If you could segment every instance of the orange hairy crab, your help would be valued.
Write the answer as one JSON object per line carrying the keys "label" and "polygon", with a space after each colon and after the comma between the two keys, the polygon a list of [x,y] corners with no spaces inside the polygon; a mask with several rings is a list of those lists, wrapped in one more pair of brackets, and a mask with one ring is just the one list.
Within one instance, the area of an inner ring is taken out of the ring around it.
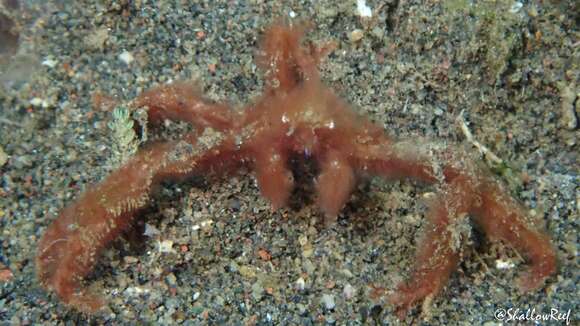
{"label": "orange hairy crab", "polygon": [[36,261],[38,276],[43,286],[55,292],[62,301],[82,311],[95,312],[105,304],[100,297],[88,291],[82,284],[83,278],[93,269],[100,254],[120,233],[130,227],[130,223],[147,203],[152,186],[166,179],[211,173],[220,174],[234,171],[245,165],[254,170],[261,193],[277,208],[285,205],[294,185],[293,176],[288,167],[289,156],[297,154],[310,157],[319,163],[320,173],[316,179],[318,203],[328,222],[333,222],[355,187],[358,175],[368,174],[390,179],[407,178],[438,185],[438,193],[430,202],[426,216],[430,224],[417,248],[416,265],[410,277],[397,288],[389,300],[403,317],[414,304],[440,292],[460,260],[459,249],[454,245],[450,225],[466,214],[470,215],[488,237],[504,241],[524,254],[530,265],[518,282],[522,290],[537,289],[556,269],[555,254],[547,236],[531,227],[526,221],[524,208],[483,168],[469,159],[466,154],[426,141],[397,141],[386,135],[383,129],[357,114],[320,81],[317,65],[330,47],[305,46],[300,44],[305,28],[275,24],[266,31],[256,63],[265,71],[266,87],[262,97],[239,113],[227,106],[204,99],[196,89],[185,83],[177,83],[154,88],[140,95],[134,102],[136,107],[147,107],[151,125],[157,124],[165,119],[189,122],[196,129],[178,141],[151,144],[142,149],[122,167],[81,195],[79,199],[64,209],[48,228],[40,241]]}

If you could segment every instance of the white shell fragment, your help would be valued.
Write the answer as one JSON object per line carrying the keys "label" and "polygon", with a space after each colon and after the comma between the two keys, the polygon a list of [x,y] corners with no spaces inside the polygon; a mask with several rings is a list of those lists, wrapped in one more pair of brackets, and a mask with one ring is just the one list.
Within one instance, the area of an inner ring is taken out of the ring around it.
{"label": "white shell fragment", "polygon": [[511,269],[515,267],[515,264],[512,262],[508,260],[504,260],[498,259],[495,262],[496,268],[499,269]]}
{"label": "white shell fragment", "polygon": [[322,297],[321,301],[325,309],[330,310],[334,309],[336,305],[335,303],[334,296],[329,294],[324,294]]}
{"label": "white shell fragment", "polygon": [[368,6],[367,5],[365,0],[357,0],[357,14],[361,17],[368,18],[372,17],[372,9]]}
{"label": "white shell fragment", "polygon": [[166,240],[162,241],[158,241],[158,248],[159,252],[164,253],[170,253],[174,252],[173,248],[173,241],[169,240]]}
{"label": "white shell fragment", "polygon": [[348,283],[344,286],[343,292],[344,298],[348,300],[352,299],[354,296],[356,292],[356,291],[353,286]]}
{"label": "white shell fragment", "polygon": [[133,55],[129,52],[125,50],[120,54],[119,54],[118,58],[123,62],[128,65],[132,63],[134,60],[134,59]]}

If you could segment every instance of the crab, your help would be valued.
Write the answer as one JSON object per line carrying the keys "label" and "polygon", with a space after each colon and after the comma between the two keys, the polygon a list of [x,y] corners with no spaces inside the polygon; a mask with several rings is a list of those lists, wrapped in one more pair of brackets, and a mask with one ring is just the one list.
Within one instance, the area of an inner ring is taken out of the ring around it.
{"label": "crab", "polygon": [[83,278],[91,272],[103,250],[124,231],[128,229],[148,202],[152,188],[163,180],[210,174],[225,175],[246,167],[254,172],[261,194],[271,202],[274,209],[286,205],[294,184],[293,174],[287,165],[292,156],[306,157],[318,163],[320,173],[316,178],[317,202],[327,224],[333,223],[350,196],[360,176],[369,175],[388,179],[410,179],[436,186],[437,192],[429,201],[426,216],[428,224],[416,250],[416,264],[408,278],[395,289],[388,299],[400,317],[404,317],[412,306],[439,293],[460,261],[460,247],[454,239],[453,224],[469,215],[489,238],[503,241],[523,254],[530,266],[519,278],[519,288],[524,291],[538,289],[556,269],[556,258],[548,236],[534,228],[526,216],[525,209],[486,168],[461,150],[423,139],[397,140],[387,135],[381,127],[355,112],[321,81],[317,66],[333,47],[331,43],[319,47],[301,42],[307,27],[278,24],[266,29],[256,63],[265,72],[265,92],[259,99],[242,110],[234,110],[227,105],[213,102],[203,97],[199,88],[188,82],[179,82],[156,87],[143,93],[133,101],[133,108],[146,108],[152,127],[167,119],[189,123],[195,128],[179,140],[148,144],[126,163],[101,182],[88,189],[75,202],[64,208],[44,233],[39,243],[36,261],[38,279],[44,287],[55,292],[63,302],[83,312],[93,313],[104,307],[105,301],[84,285]]}

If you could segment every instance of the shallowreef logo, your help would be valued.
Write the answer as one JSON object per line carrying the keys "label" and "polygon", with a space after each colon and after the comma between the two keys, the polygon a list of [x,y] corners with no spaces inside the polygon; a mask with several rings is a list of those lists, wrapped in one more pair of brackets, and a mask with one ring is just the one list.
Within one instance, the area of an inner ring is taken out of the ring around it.
{"label": "shallowreef logo", "polygon": [[523,309],[517,308],[510,308],[506,309],[500,308],[495,311],[494,316],[496,320],[505,322],[516,321],[558,321],[565,322],[566,325],[570,325],[571,308],[566,311],[562,311],[556,308],[551,308],[549,312],[539,312],[534,308]]}

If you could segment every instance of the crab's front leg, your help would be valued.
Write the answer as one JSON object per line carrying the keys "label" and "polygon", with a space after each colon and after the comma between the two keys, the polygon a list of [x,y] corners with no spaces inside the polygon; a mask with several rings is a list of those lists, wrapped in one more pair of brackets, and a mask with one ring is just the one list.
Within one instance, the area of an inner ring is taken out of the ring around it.
{"label": "crab's front leg", "polygon": [[220,171],[224,162],[233,161],[238,153],[233,141],[224,138],[223,134],[209,129],[196,141],[197,135],[186,136],[187,141],[154,144],[140,151],[123,166],[100,183],[90,188],[74,203],[63,209],[58,218],[51,223],[40,240],[36,260],[37,274],[43,286],[54,291],[64,302],[82,311],[93,312],[101,308],[103,301],[100,297],[89,292],[82,284],[83,279],[93,268],[102,250],[124,230],[128,228],[140,209],[146,205],[152,187],[165,179],[185,176],[213,169]]}
{"label": "crab's front leg", "polygon": [[138,107],[148,107],[148,122],[154,125],[162,123],[166,119],[176,121],[184,121],[202,130],[209,127],[219,131],[228,131],[234,127],[234,112],[226,105],[213,102],[203,97],[199,86],[194,82],[179,81],[171,84],[167,84],[151,88],[140,95],[134,100],[133,106]]}

